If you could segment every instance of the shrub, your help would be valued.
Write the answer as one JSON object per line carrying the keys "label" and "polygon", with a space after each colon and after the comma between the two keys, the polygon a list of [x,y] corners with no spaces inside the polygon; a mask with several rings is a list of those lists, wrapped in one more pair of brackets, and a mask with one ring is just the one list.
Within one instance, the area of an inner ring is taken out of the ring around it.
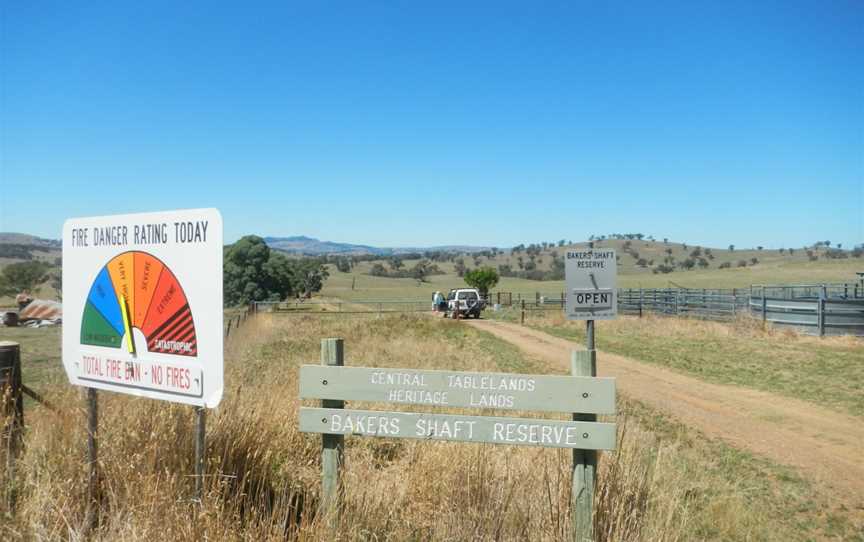
{"label": "shrub", "polygon": [[464,279],[467,284],[478,289],[483,296],[487,295],[490,288],[494,287],[498,283],[499,279],[498,273],[494,268],[486,266],[469,271],[465,273]]}
{"label": "shrub", "polygon": [[49,279],[48,271],[49,267],[47,264],[37,261],[27,261],[18,263],[11,264],[5,267],[0,275],[0,295],[14,295],[25,290],[31,290]]}

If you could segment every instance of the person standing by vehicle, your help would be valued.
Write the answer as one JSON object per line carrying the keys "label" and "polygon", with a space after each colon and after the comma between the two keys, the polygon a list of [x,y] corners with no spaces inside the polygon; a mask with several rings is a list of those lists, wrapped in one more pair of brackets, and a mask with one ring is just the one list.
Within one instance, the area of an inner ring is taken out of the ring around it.
{"label": "person standing by vehicle", "polygon": [[440,291],[435,291],[433,295],[433,312],[438,312],[443,301],[443,296]]}

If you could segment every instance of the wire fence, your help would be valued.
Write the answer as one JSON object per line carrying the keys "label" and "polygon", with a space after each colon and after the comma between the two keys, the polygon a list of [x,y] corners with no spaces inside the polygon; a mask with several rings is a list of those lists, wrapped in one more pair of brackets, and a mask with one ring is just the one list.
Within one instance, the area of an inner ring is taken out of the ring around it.
{"label": "wire fence", "polygon": [[398,301],[394,300],[380,301],[356,301],[335,299],[331,300],[309,300],[267,301],[256,302],[254,310],[258,312],[265,312],[284,315],[299,314],[373,314],[396,313],[427,312],[432,309],[431,301]]}
{"label": "wire fence", "polygon": [[[864,283],[785,285],[755,285],[748,288],[717,289],[669,288],[623,288],[618,290],[618,310],[620,314],[642,316],[648,313],[662,315],[724,321],[732,320],[740,316],[750,316],[775,325],[791,327],[815,335],[829,335],[850,334],[864,336]],[[258,302],[251,307],[252,312],[268,312],[276,314],[315,314],[319,315],[409,313],[429,312],[433,309],[431,301],[410,300],[391,300],[296,299],[284,301]],[[536,292],[532,294],[499,291],[487,294],[484,298],[487,308],[496,309],[514,307],[522,311],[562,311],[565,304],[565,292]]]}

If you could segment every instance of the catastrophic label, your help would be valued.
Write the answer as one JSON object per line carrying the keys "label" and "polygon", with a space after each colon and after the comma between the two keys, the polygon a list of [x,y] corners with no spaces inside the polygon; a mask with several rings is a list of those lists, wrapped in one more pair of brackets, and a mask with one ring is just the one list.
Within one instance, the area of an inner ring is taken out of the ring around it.
{"label": "catastrophic label", "polygon": [[617,260],[615,251],[610,249],[590,249],[586,250],[567,250],[565,257],[565,273],[566,291],[565,310],[567,318],[571,320],[583,320],[614,319],[617,315]]}
{"label": "catastrophic label", "polygon": [[223,390],[223,322],[222,269],[223,237],[221,216],[215,208],[75,219],[66,220],[63,230],[63,276],[64,292],[63,363],[69,380],[73,384],[158,399],[210,407],[218,406]]}
{"label": "catastrophic label", "polygon": [[316,408],[300,408],[300,431],[305,432],[380,437],[469,442],[544,447],[613,450],[616,445],[616,424],[606,423],[457,415]]}
{"label": "catastrophic label", "polygon": [[573,412],[607,414],[615,412],[615,379],[607,378],[520,374],[516,373],[488,373],[382,368],[305,365],[300,370],[300,397],[308,399],[335,399],[435,406],[557,412]]}

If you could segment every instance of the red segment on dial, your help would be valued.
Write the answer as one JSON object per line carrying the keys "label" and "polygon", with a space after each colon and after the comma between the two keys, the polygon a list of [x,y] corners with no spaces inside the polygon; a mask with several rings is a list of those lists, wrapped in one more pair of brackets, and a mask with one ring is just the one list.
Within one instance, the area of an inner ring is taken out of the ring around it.
{"label": "red segment on dial", "polygon": [[141,331],[149,340],[155,331],[161,327],[167,320],[176,314],[187,304],[186,297],[175,276],[166,266],[159,277],[158,282],[154,290],[148,311]]}
{"label": "red segment on dial", "polygon": [[197,344],[192,314],[188,304],[182,307],[173,315],[164,321],[163,324],[147,335],[148,351],[178,355],[197,356]]}

